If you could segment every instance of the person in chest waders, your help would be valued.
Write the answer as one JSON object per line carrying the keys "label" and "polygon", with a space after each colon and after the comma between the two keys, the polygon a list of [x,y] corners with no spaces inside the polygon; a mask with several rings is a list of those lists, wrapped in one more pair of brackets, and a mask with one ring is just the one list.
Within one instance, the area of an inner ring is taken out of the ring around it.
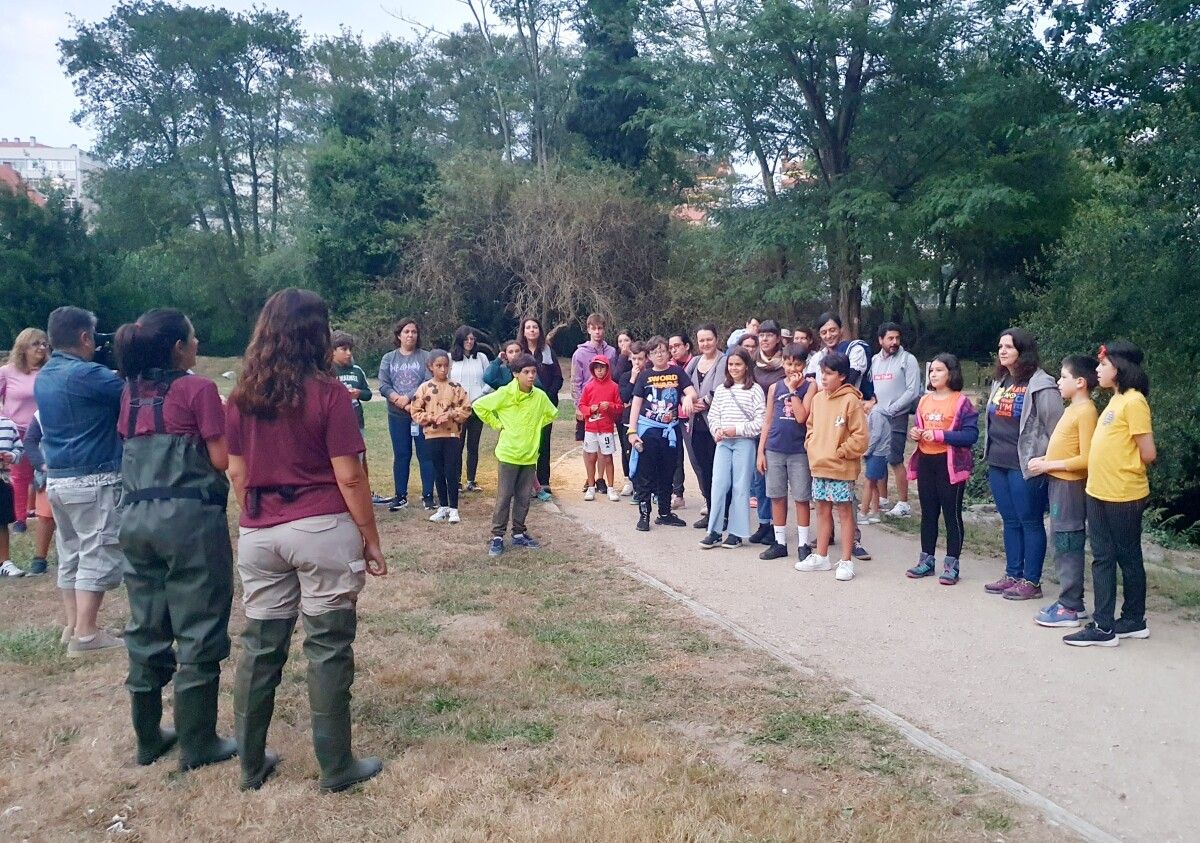
{"label": "person in chest waders", "polygon": [[[233,558],[226,517],[228,491],[224,409],[214,382],[187,372],[196,362],[198,342],[188,318],[176,309],[155,309],[119,329],[114,343],[120,372],[126,380],[117,428],[124,441],[122,465],[122,514],[119,533],[131,614],[124,639],[129,655],[128,686],[139,764],[150,765],[178,742],[180,771],[228,760],[237,754],[237,743],[216,733],[220,662],[230,654],[228,630],[232,597]],[[162,727],[162,688],[174,678],[174,731]]]}

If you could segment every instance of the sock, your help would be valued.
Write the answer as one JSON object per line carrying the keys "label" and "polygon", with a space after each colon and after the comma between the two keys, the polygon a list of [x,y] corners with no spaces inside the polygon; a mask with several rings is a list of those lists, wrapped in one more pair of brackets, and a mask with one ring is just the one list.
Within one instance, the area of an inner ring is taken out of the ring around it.
{"label": "sock", "polygon": [[774,540],[776,544],[786,546],[786,527],[775,526],[773,529],[774,531]]}

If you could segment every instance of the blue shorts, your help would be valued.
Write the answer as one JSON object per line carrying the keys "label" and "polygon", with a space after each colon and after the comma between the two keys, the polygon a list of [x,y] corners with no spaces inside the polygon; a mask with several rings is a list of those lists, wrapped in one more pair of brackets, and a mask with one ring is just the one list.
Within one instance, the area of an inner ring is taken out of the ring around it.
{"label": "blue shorts", "polygon": [[866,479],[870,481],[877,481],[885,479],[887,473],[888,459],[888,455],[869,455],[864,458]]}

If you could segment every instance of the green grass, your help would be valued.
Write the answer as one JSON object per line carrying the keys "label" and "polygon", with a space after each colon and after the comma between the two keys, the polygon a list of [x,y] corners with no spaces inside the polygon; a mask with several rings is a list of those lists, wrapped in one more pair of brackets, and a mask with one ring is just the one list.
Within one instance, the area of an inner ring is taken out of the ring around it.
{"label": "green grass", "polygon": [[43,628],[24,627],[0,632],[0,660],[26,665],[50,666],[64,668],[73,663],[66,656],[64,646],[60,643],[61,627]]}
{"label": "green grass", "polygon": [[993,832],[1001,832],[1010,830],[1013,825],[1013,820],[1008,814],[1000,810],[988,807],[981,807],[976,810],[976,816],[983,824],[985,830]]}
{"label": "green grass", "polygon": [[465,737],[469,742],[486,744],[499,743],[514,739],[523,740],[533,746],[544,744],[553,739],[555,735],[554,728],[546,724],[534,721],[515,721],[511,722],[478,722],[465,730]]}
{"label": "green grass", "polygon": [[360,621],[370,625],[374,633],[382,634],[401,632],[414,637],[423,642],[430,642],[436,640],[442,628],[430,619],[427,614],[408,612],[390,611],[384,612],[361,613]]}

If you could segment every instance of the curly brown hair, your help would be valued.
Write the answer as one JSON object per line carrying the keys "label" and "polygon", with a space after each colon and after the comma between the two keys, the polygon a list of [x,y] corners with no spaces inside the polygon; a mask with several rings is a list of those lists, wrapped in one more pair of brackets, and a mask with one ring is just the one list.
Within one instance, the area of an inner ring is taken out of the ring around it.
{"label": "curly brown hair", "polygon": [[332,353],[328,306],[316,292],[289,287],[276,293],[268,299],[260,313],[244,359],[244,370],[230,398],[243,414],[271,419],[286,411],[294,411],[302,406],[306,381],[313,377],[331,377]]}

